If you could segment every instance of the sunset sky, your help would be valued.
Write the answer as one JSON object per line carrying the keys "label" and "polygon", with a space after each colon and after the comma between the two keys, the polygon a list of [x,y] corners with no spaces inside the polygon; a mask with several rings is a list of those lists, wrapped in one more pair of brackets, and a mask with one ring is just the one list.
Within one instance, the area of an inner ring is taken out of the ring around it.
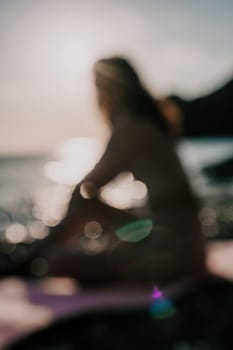
{"label": "sunset sky", "polygon": [[96,59],[107,55],[122,54],[130,58],[142,74],[145,82],[154,94],[179,93],[189,97],[204,93],[224,82],[232,74],[233,64],[233,0],[176,0],[172,1],[164,0],[39,0],[0,0],[0,155],[38,153],[50,151],[57,143],[67,138],[77,136],[93,136],[101,139],[106,134],[96,110],[91,77],[91,66]]}

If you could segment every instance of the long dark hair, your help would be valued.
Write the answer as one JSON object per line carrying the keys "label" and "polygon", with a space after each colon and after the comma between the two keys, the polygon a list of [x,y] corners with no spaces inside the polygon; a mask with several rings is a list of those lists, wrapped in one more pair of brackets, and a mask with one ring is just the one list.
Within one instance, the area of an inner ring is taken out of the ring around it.
{"label": "long dark hair", "polygon": [[168,124],[159,107],[158,103],[145,88],[142,84],[140,79],[134,68],[129,62],[129,61],[121,57],[113,57],[109,58],[103,59],[97,61],[94,67],[97,88],[105,89],[107,91],[111,94],[112,89],[120,89],[124,91],[124,107],[129,111],[131,116],[136,120],[146,120],[156,124],[158,126],[164,131],[168,131]]}

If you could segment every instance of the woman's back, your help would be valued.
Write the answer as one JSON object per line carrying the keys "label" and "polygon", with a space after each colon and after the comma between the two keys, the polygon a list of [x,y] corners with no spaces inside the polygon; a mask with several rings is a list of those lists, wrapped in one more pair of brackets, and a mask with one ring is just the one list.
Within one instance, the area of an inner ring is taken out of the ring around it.
{"label": "woman's back", "polygon": [[[114,166],[115,160],[122,165],[119,167],[122,171],[127,170],[131,171],[137,179],[145,183],[148,189],[151,212],[153,218],[159,222],[168,224],[173,222],[176,217],[182,217],[182,224],[185,230],[190,223],[189,230],[193,230],[195,224],[195,230],[199,230],[197,215],[197,206],[196,199],[191,190],[188,181],[175,150],[172,140],[153,123],[141,121],[132,121],[115,130],[110,142],[111,156],[112,161],[109,163],[109,167]],[[180,230],[181,230],[180,219],[178,221]],[[192,219],[192,224],[187,221]]]}
{"label": "woman's back", "polygon": [[[196,199],[191,190],[187,179],[175,150],[172,140],[154,124],[149,122],[131,120],[114,129],[106,151],[97,168],[97,173],[106,174],[117,174],[122,171],[131,171],[136,179],[140,180],[147,186],[149,198],[149,211],[145,214],[152,219],[153,229],[149,237],[137,247],[132,247],[133,251],[142,256],[138,261],[147,261],[147,268],[155,271],[160,281],[187,274],[202,270],[204,262],[204,244],[198,219],[198,208]],[[125,252],[127,254],[131,251],[128,245]],[[92,176],[88,180],[96,180]],[[107,175],[105,179],[111,180]],[[121,252],[124,246],[120,246]],[[106,185],[105,181],[101,186]]]}

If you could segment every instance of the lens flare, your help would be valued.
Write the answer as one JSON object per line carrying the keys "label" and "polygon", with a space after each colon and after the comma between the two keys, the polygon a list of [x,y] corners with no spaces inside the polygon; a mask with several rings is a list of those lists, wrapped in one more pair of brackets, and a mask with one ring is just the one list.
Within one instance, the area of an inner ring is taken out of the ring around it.
{"label": "lens flare", "polygon": [[153,224],[151,219],[140,219],[123,226],[116,230],[116,234],[118,238],[122,241],[133,243],[139,242],[140,241],[148,237],[151,233],[153,228]]}
{"label": "lens flare", "polygon": [[164,295],[162,291],[155,287],[153,290],[152,297],[153,301],[150,307],[150,312],[153,319],[161,319],[173,316],[176,312],[176,309],[174,303],[168,298]]}

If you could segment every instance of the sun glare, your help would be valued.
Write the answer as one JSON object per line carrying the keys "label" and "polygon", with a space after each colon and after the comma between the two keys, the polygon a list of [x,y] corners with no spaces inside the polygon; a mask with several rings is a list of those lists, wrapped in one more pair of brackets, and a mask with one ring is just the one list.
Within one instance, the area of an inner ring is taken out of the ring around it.
{"label": "sun glare", "polygon": [[81,181],[84,177],[94,166],[97,162],[101,155],[103,149],[100,143],[96,139],[84,137],[82,138],[73,138],[66,141],[58,148],[58,160],[48,162],[45,166],[45,175],[51,180],[56,183],[66,185],[74,185]]}

